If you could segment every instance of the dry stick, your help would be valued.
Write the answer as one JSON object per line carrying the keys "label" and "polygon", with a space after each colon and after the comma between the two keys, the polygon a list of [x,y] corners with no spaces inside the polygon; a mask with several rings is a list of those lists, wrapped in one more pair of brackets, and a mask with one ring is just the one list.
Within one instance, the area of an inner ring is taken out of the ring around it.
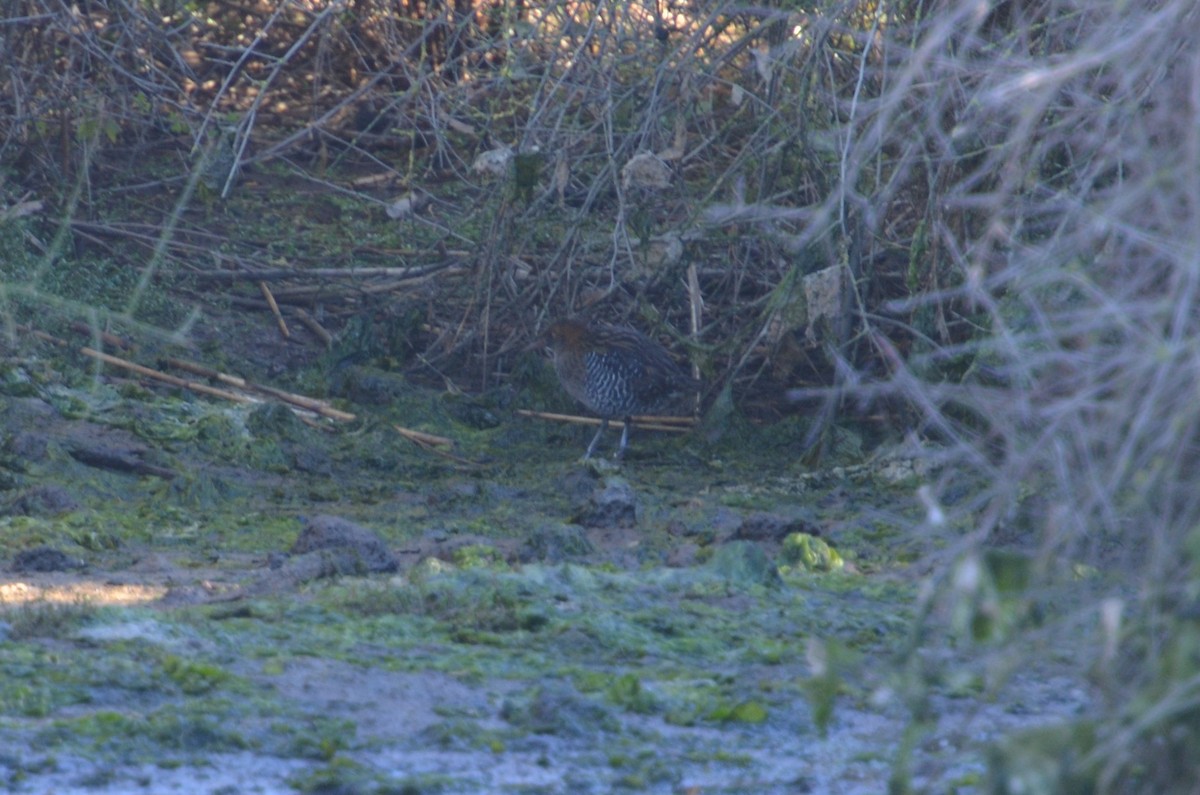
{"label": "dry stick", "polygon": [[[289,303],[302,300],[307,301],[318,295],[326,298],[341,296],[356,297],[366,295],[396,291],[405,288],[413,288],[437,276],[454,276],[469,272],[469,268],[462,266],[448,266],[437,271],[372,285],[335,285],[327,284],[279,289],[274,290],[273,294],[278,302]],[[238,305],[262,309],[264,304],[258,300],[234,295],[228,298]]]}
{"label": "dry stick", "polygon": [[[70,347],[71,343],[67,340],[54,336],[25,324],[17,324],[17,330],[28,333],[41,340],[59,347]],[[99,336],[103,342],[114,347],[128,349],[134,347],[131,342],[107,332],[100,332]],[[93,326],[78,321],[70,324],[71,329],[85,336],[91,337],[94,333]]]}
{"label": "dry stick", "polygon": [[282,401],[333,419],[348,421],[356,419],[355,415],[335,409],[323,401],[248,381],[240,377],[220,372],[196,363],[173,358],[163,359],[165,365],[186,371],[216,381],[243,389],[259,392]]}
{"label": "dry stick", "polygon": [[[96,234],[118,236],[150,247],[157,239],[156,232],[160,231],[160,226],[147,223],[123,222],[91,222],[74,218],[70,223],[71,229],[76,232],[86,230]],[[228,259],[208,246],[172,240],[172,246],[195,255],[210,253],[220,259]],[[201,237],[216,244],[226,239],[222,236],[190,228],[187,233],[191,237]],[[156,186],[164,183],[156,182],[148,184]]]}
{"label": "dry stick", "polygon": [[452,446],[454,443],[452,439],[398,426],[393,426],[396,431],[404,437],[421,445],[444,446]]}
{"label": "dry stick", "polygon": [[[642,429],[677,433],[687,433],[695,423],[694,418],[688,417],[664,416],[636,416],[631,418],[638,429]],[[519,409],[515,413],[521,416],[554,421],[595,426],[601,424],[603,420],[596,418]],[[624,422],[620,420],[610,420],[609,425],[615,428],[624,428]]]}
{"label": "dry stick", "polygon": [[335,432],[334,427],[328,424],[319,423],[317,418],[305,413],[297,413],[296,416],[299,421],[317,430],[329,433]]}
{"label": "dry stick", "polygon": [[427,275],[452,266],[446,264],[440,264],[433,266],[411,267],[318,268],[281,268],[257,270],[241,270],[225,269],[195,272],[191,277],[198,280],[225,280],[230,281],[245,280],[272,281],[281,279],[319,278],[342,279],[359,279],[383,276],[387,277],[414,278]]}
{"label": "dry stick", "polygon": [[223,398],[234,402],[243,403],[255,402],[252,398],[183,379],[89,348],[85,347],[80,350],[84,355],[97,359],[105,363],[128,370],[147,377],[182,388],[201,393]]}
{"label": "dry stick", "polygon": [[399,426],[393,426],[396,431],[422,449],[426,451],[460,464],[474,468],[481,467],[479,463],[466,459],[443,450],[438,449],[438,446],[449,446],[454,444],[452,440]]}
{"label": "dry stick", "polygon": [[435,276],[448,276],[461,275],[471,273],[468,266],[447,266],[435,272],[409,277],[362,288],[359,292],[365,294],[390,291],[404,287],[411,287],[429,280]]}
{"label": "dry stick", "polygon": [[[701,325],[701,315],[703,308],[703,299],[700,289],[696,264],[693,262],[688,265],[687,276],[687,283],[690,311],[691,336],[694,344],[699,344],[699,332]],[[692,408],[694,414],[699,412],[701,400],[700,390],[693,395]],[[699,382],[700,378],[700,372],[698,364],[692,360],[691,367],[692,378]]]}
{"label": "dry stick", "polygon": [[302,308],[296,307],[293,311],[302,324],[306,326],[314,335],[318,337],[327,349],[332,347],[333,338],[332,334],[328,331],[314,318],[306,311]]}
{"label": "dry stick", "polygon": [[71,344],[63,339],[54,336],[42,331],[34,329],[26,325],[18,324],[16,329],[31,334],[36,338],[59,347],[67,347]]}
{"label": "dry stick", "polygon": [[[355,420],[355,415],[335,409],[318,400],[253,383],[186,361],[167,358],[166,364],[241,388],[255,390],[285,402],[329,418],[344,421]],[[85,347],[80,350],[83,354],[109,364],[129,370],[144,376],[183,388],[241,403],[255,402],[253,398],[184,379]]]}
{"label": "dry stick", "polygon": [[290,339],[291,335],[289,330],[272,293],[266,282],[260,280],[258,284],[261,292],[264,296],[270,309],[276,320],[282,336],[285,340]]}
{"label": "dry stick", "polygon": [[[169,243],[175,249],[196,255],[211,254],[217,262],[228,262],[241,267],[189,271],[189,278],[198,281],[269,281],[310,278],[349,279],[384,277],[414,278],[427,275],[451,266],[446,264],[402,267],[322,268],[256,268],[246,259],[217,252],[210,247],[174,240]],[[152,248],[157,238],[140,230],[154,231],[158,228],[148,224],[122,223],[97,223],[74,220],[69,224],[73,231],[119,236]],[[431,252],[427,249],[406,248],[402,249],[381,249],[373,247],[360,247],[359,250],[395,258],[428,256]],[[439,256],[464,261],[471,253],[463,249],[446,249],[437,251]],[[202,236],[206,239],[222,240],[217,236],[190,229],[189,236]]]}
{"label": "dry stick", "polygon": [[71,329],[82,335],[87,336],[97,335],[101,341],[110,346],[124,350],[128,350],[132,347],[131,343],[115,335],[108,332],[101,331],[97,333],[93,327],[81,321],[75,321],[70,324]]}

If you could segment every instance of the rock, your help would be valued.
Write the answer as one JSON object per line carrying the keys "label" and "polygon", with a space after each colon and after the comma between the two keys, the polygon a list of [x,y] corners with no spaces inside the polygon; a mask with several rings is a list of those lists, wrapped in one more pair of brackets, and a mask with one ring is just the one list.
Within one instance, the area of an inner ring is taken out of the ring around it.
{"label": "rock", "polygon": [[631,528],[636,526],[639,507],[635,492],[624,479],[613,477],[604,480],[601,486],[592,491],[586,502],[578,508],[573,521],[587,528],[613,527],[622,528]]}
{"label": "rock", "polygon": [[537,562],[558,563],[583,559],[594,552],[594,547],[578,525],[560,524],[541,525],[533,531],[525,541],[519,552],[519,560],[523,563]]}
{"label": "rock", "polygon": [[[320,564],[313,569],[317,576],[330,576],[334,574],[360,574],[386,572],[395,572],[399,566],[398,561],[381,538],[372,531],[340,517],[321,515],[310,519],[289,552],[293,555],[302,556],[320,552]],[[293,560],[289,567],[298,562]]]}
{"label": "rock", "polygon": [[295,451],[293,458],[294,466],[297,471],[332,478],[334,474],[333,464],[326,451],[310,446],[302,445]]}

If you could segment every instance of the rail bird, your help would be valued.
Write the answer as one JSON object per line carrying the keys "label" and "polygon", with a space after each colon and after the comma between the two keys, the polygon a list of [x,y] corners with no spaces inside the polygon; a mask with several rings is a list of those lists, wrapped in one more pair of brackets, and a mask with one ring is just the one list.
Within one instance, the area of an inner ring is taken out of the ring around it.
{"label": "rail bird", "polygon": [[563,319],[553,323],[543,335],[560,382],[568,393],[601,419],[601,425],[588,447],[584,459],[592,456],[611,419],[623,418],[624,424],[616,458],[622,458],[627,447],[632,416],[679,412],[700,385],[680,368],[661,345],[633,329],[577,319]]}

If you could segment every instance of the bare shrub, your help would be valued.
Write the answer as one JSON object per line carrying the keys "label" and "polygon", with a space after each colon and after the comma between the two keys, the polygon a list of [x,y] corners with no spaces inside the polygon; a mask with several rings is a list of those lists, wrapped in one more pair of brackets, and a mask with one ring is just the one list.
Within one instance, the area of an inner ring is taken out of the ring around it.
{"label": "bare shrub", "polygon": [[[884,314],[931,320],[914,347],[889,359],[896,367],[890,383],[922,410],[926,429],[941,441],[942,474],[932,494],[954,493],[967,481],[974,486],[932,521],[970,530],[950,547],[943,587],[929,602],[951,612],[998,583],[985,549],[1004,544],[1032,550],[1023,617],[998,635],[1011,641],[992,654],[1010,672],[1045,658],[1068,656],[1106,688],[1117,718],[1086,738],[1036,749],[1055,764],[1052,788],[1083,779],[1104,792],[1192,791],[1197,736],[1184,726],[1195,719],[1197,668],[1175,657],[1195,641],[1173,638],[1195,598],[1195,548],[1200,504],[1194,484],[1198,436],[1197,280],[1200,275],[1200,124],[1200,11],[1189,1],[1123,6],[1047,2],[1003,5],[992,15],[980,4],[943,4],[917,35],[880,99],[880,117],[858,135],[866,151],[902,151],[897,171],[924,172],[932,189],[920,223],[926,289],[910,299],[882,302]],[[1033,772],[999,761],[995,791],[1027,791]],[[999,622],[997,600],[975,606],[975,630]],[[882,326],[874,339],[895,355],[895,338]],[[975,328],[962,337],[953,333],[953,320]]]}
{"label": "bare shrub", "polygon": [[[926,492],[931,529],[949,540],[925,608],[940,619],[968,602],[973,621],[1012,642],[995,653],[1011,668],[1064,646],[1108,688],[1113,718],[1080,751],[1101,791],[1150,791],[1187,768],[1197,692],[1193,633],[1180,632],[1196,599],[1198,374],[1196,293],[1200,261],[1200,15],[1194,0],[1121,3],[1081,0],[831,2],[772,7],[730,3],[397,3],[369,0],[265,4],[183,4],[129,0],[9,0],[0,25],[0,140],[4,206],[53,193],[62,225],[74,233],[148,239],[156,260],[197,278],[278,272],[270,247],[222,238],[179,186],[195,184],[218,129],[229,139],[213,191],[232,201],[239,170],[274,167],[405,227],[376,251],[355,251],[349,263],[414,266],[412,279],[360,271],[341,290],[305,281],[321,255],[292,253],[292,290],[278,299],[342,321],[368,311],[379,295],[418,314],[414,360],[448,378],[481,388],[508,377],[513,356],[551,317],[583,310],[685,337],[710,384],[730,387],[742,410],[770,418],[808,408],[832,384],[843,409],[884,406],[891,425],[909,430],[936,467]],[[104,213],[84,185],[142,186],[151,182],[177,200],[145,230],[83,222]],[[1029,611],[999,630],[995,602],[979,596],[997,574],[986,553],[999,545],[1032,550],[1021,598]],[[143,156],[169,147],[179,166],[170,176],[142,171]],[[476,158],[495,152],[510,176],[485,178]]]}
{"label": "bare shrub", "polygon": [[[5,5],[3,63],[4,111],[0,116],[0,161],[18,167],[22,189],[52,193],[77,180],[118,192],[179,189],[201,171],[201,186],[227,200],[244,170],[274,163],[379,213],[399,206],[390,186],[408,184],[420,195],[445,195],[437,216],[404,214],[416,226],[415,265],[445,264],[444,250],[461,251],[455,277],[400,294],[426,306],[424,360],[479,386],[504,373],[503,355],[530,339],[548,316],[584,310],[682,330],[713,343],[695,350],[710,378],[750,388],[768,372],[776,397],[804,366],[809,384],[821,382],[793,337],[800,276],[835,259],[844,232],[831,231],[829,205],[811,213],[836,179],[833,138],[812,139],[839,119],[831,94],[855,86],[857,53],[865,53],[871,19],[851,5],[832,8],[828,16],[710,3],[686,7],[555,3],[533,6],[359,2],[177,4],[106,0],[71,6],[58,0],[22,0]],[[191,211],[187,187],[170,215],[147,219],[161,229],[153,260],[194,273],[214,267],[196,260],[196,249],[214,251],[207,213]],[[145,240],[117,223],[84,221],[105,213],[84,190],[80,205],[62,199],[57,207],[74,234]],[[488,185],[469,168],[479,153],[502,144],[518,151],[516,184]],[[631,163],[652,153],[665,171],[654,185],[622,179]],[[235,257],[236,268],[269,270],[269,253],[249,250]],[[374,172],[368,182],[328,176],[335,167]],[[688,263],[696,264],[690,293],[680,287]]]}

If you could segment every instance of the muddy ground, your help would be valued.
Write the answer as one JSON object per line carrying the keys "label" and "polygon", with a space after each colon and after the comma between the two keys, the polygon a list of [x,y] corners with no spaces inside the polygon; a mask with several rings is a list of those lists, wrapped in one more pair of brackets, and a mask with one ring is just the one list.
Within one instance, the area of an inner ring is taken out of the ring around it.
{"label": "muddy ground", "polygon": [[[932,475],[914,450],[884,446],[812,465],[798,459],[804,424],[746,425],[679,436],[640,433],[622,465],[578,461],[592,430],[519,417],[523,395],[462,396],[414,386],[397,373],[339,366],[323,371],[329,397],[352,421],[305,416],[262,396],[242,405],[166,387],[20,338],[6,351],[3,376],[0,545],[0,783],[14,793],[350,793],[880,793],[906,782],[921,792],[972,792],[985,788],[987,744],[1015,728],[1050,724],[1090,709],[1091,692],[1066,660],[977,654],[969,638],[954,641],[955,605],[917,610],[923,586],[964,528],[930,528],[916,492]],[[261,365],[281,349],[266,322],[238,332],[253,343],[245,367]],[[397,433],[397,425],[450,438],[451,449],[420,447]],[[281,375],[275,385],[297,389],[312,382]],[[948,642],[926,644],[931,625]],[[320,368],[316,357],[289,366]]]}

